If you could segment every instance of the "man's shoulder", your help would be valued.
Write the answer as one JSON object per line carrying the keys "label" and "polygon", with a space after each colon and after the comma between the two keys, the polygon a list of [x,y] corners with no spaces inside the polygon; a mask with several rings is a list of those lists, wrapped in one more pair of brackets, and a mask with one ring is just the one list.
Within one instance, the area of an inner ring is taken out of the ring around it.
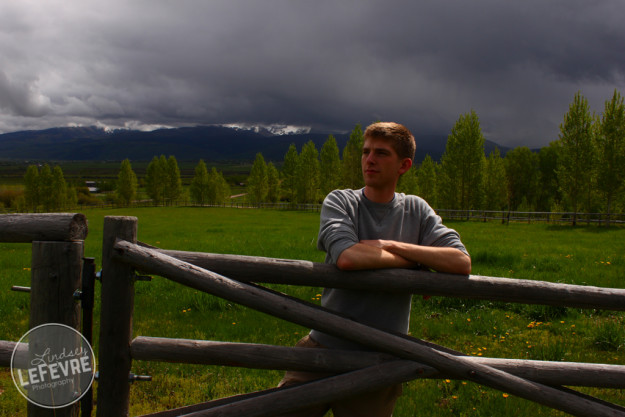
{"label": "man's shoulder", "polygon": [[398,203],[403,205],[404,207],[419,208],[429,207],[429,204],[422,198],[416,195],[411,194],[397,193],[396,195],[396,199]]}
{"label": "man's shoulder", "polygon": [[332,191],[326,196],[325,201],[336,201],[357,203],[362,197],[362,193],[361,190],[345,189],[337,189]]}

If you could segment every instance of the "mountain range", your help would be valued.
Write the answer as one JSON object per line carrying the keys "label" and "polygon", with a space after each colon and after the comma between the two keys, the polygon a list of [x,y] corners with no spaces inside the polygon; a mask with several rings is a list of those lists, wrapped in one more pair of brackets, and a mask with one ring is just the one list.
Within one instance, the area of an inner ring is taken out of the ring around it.
{"label": "mountain range", "polygon": [[[257,152],[261,152],[267,161],[282,161],[291,143],[295,144],[298,150],[307,142],[313,140],[319,150],[328,137],[329,133],[314,133],[316,132],[280,134],[264,129],[217,126],[195,126],[148,131],[124,130],[108,130],[98,127],[63,127],[40,130],[31,130],[0,134],[0,160],[79,161],[120,161],[127,158],[134,161],[149,160],[158,155],[174,155],[179,161],[253,160]],[[416,161],[421,161],[428,154],[437,162],[445,150],[447,135],[415,136],[417,144]],[[497,146],[503,155],[510,149],[498,145],[490,141],[486,141],[485,148],[486,155]],[[333,134],[341,151],[349,138],[349,134]]]}

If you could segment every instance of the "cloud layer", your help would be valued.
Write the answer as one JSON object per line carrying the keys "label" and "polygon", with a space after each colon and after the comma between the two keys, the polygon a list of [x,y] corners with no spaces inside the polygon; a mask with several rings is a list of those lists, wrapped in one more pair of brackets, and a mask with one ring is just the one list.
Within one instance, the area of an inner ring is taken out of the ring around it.
{"label": "cloud layer", "polygon": [[283,124],[309,126],[321,130],[349,131],[355,123],[367,124],[375,120],[394,120],[404,123],[415,133],[448,133],[459,115],[474,109],[478,113],[486,138],[510,146],[541,146],[557,138],[558,127],[576,91],[581,90],[599,114],[615,88],[625,94],[625,30],[622,25],[625,3],[619,0],[596,2],[574,1],[549,1],[504,2],[492,0],[464,1],[334,1],[248,0],[174,1],[155,0],[59,1],[9,0],[0,4],[0,132],[74,124],[120,126],[181,125],[236,123]]}

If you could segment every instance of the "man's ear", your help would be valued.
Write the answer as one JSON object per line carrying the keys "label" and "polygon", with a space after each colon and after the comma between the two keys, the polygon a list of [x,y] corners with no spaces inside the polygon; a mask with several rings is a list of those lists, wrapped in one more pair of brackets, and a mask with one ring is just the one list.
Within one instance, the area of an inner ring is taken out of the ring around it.
{"label": "man's ear", "polygon": [[404,158],[401,163],[399,170],[399,174],[400,176],[407,172],[411,167],[412,165],[412,159],[410,158]]}

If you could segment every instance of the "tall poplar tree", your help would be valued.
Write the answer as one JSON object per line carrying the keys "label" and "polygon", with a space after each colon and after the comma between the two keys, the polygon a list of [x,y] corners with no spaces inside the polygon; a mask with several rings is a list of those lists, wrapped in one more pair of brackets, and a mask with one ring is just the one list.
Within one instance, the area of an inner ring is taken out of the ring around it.
{"label": "tall poplar tree", "polygon": [[118,175],[117,188],[117,195],[119,204],[123,206],[130,206],[133,202],[136,196],[137,190],[137,178],[135,173],[132,169],[130,161],[126,159],[121,163],[121,167]]}
{"label": "tall poplar tree", "polygon": [[448,138],[445,151],[441,159],[442,185],[439,189],[441,193],[441,202],[446,208],[467,210],[474,209],[479,209],[481,205],[482,193],[483,166],[485,158],[484,153],[484,139],[477,114],[473,111],[461,116],[455,124]]}
{"label": "tall poplar tree", "polygon": [[268,192],[268,181],[266,164],[264,158],[261,153],[257,153],[247,182],[248,199],[251,203],[256,204],[262,203],[266,200]]}
{"label": "tall poplar tree", "polygon": [[278,171],[273,163],[269,162],[267,165],[268,192],[267,197],[267,201],[274,203],[279,201],[281,192],[280,185],[280,180]]}
{"label": "tall poplar tree", "polygon": [[344,188],[359,189],[364,186],[364,181],[362,173],[361,161],[362,155],[362,149],[364,142],[364,138],[361,125],[357,124],[351,133],[350,137],[343,150],[342,157],[342,168],[343,184]]}
{"label": "tall poplar tree", "polygon": [[165,198],[171,203],[173,203],[179,199],[182,193],[182,185],[181,181],[180,172],[175,156],[172,155],[171,154],[167,160],[166,171],[166,188],[165,186],[166,193]]}
{"label": "tall poplar tree", "polygon": [[558,143],[559,147],[559,165],[557,171],[558,180],[563,193],[567,199],[570,207],[574,214],[573,224],[576,225],[577,214],[592,186],[592,179],[594,159],[593,132],[593,119],[591,115],[587,99],[578,91],[569,107],[569,111],[565,114],[564,119],[560,126],[560,131]]}
{"label": "tall poplar tree", "polygon": [[523,209],[529,211],[533,210],[537,199],[539,178],[539,160],[538,155],[534,153],[527,147],[518,147],[508,152],[504,160],[508,187],[508,192],[510,207],[513,211],[519,209],[522,204],[524,205]]}
{"label": "tall poplar tree", "polygon": [[282,189],[285,195],[285,198],[290,202],[295,202],[296,196],[296,173],[299,156],[295,145],[291,143],[285,155],[281,172],[282,182]]}
{"label": "tall poplar tree", "polygon": [[230,195],[230,187],[227,182],[223,176],[224,175],[213,166],[208,177],[208,202],[211,204],[220,204],[224,203],[229,199]]}
{"label": "tall poplar tree", "polygon": [[498,147],[488,155],[490,156],[485,160],[484,175],[484,193],[485,197],[484,204],[484,208],[490,210],[501,210],[505,208],[508,201],[507,180],[504,160],[501,156]]}
{"label": "tall poplar tree", "polygon": [[417,171],[417,167],[413,164],[410,169],[401,176],[398,182],[397,191],[402,193],[416,195],[418,194]]}
{"label": "tall poplar tree", "polygon": [[191,180],[190,191],[191,198],[194,203],[202,205],[208,203],[208,198],[209,176],[205,162],[201,159],[195,168],[194,178]]}
{"label": "tall poplar tree", "polygon": [[24,177],[24,190],[25,206],[28,211],[36,212],[38,207],[40,203],[40,185],[39,170],[36,165],[30,165],[27,169],[26,173]]}
{"label": "tall poplar tree", "polygon": [[145,184],[147,194],[152,200],[155,205],[161,204],[165,199],[165,190],[166,178],[167,162],[163,154],[161,157],[154,156],[148,166],[146,171]]}
{"label": "tall poplar tree", "polygon": [[320,165],[318,152],[313,141],[309,141],[303,146],[302,151],[299,156],[299,162],[297,166],[296,175],[297,187],[297,203],[316,203],[319,199],[320,173]]}
{"label": "tall poplar tree", "polygon": [[605,212],[610,213],[612,209],[614,200],[625,191],[625,109],[624,100],[620,93],[615,89],[612,99],[605,102],[605,108],[600,121],[598,123],[598,133],[596,137],[596,146],[599,160],[602,162],[597,165],[597,187],[602,194],[605,200]]}
{"label": "tall poplar tree", "polygon": [[44,164],[40,171],[39,178],[39,192],[40,190],[39,199],[40,203],[43,207],[44,212],[48,212],[53,210],[54,202],[54,198],[53,179],[52,170],[48,164]]}
{"label": "tall poplar tree", "polygon": [[336,140],[333,135],[329,135],[329,136],[323,145],[320,152],[320,185],[321,193],[325,196],[330,192],[340,187],[341,181],[341,163],[338,146]]}
{"label": "tall poplar tree", "polygon": [[561,203],[560,188],[558,184],[556,170],[558,166],[558,157],[559,153],[557,143],[552,142],[547,146],[542,148],[539,152],[539,171],[540,169],[537,208],[540,211],[550,212]]}
{"label": "tall poplar tree", "polygon": [[438,194],[437,167],[437,163],[433,161],[428,153],[417,170],[417,191],[419,196],[428,202],[429,206],[436,207],[438,204]]}
{"label": "tall poplar tree", "polygon": [[52,209],[56,211],[64,209],[67,205],[68,199],[68,188],[61,167],[57,165],[54,168],[52,172],[52,188],[54,191],[51,197],[51,201]]}

